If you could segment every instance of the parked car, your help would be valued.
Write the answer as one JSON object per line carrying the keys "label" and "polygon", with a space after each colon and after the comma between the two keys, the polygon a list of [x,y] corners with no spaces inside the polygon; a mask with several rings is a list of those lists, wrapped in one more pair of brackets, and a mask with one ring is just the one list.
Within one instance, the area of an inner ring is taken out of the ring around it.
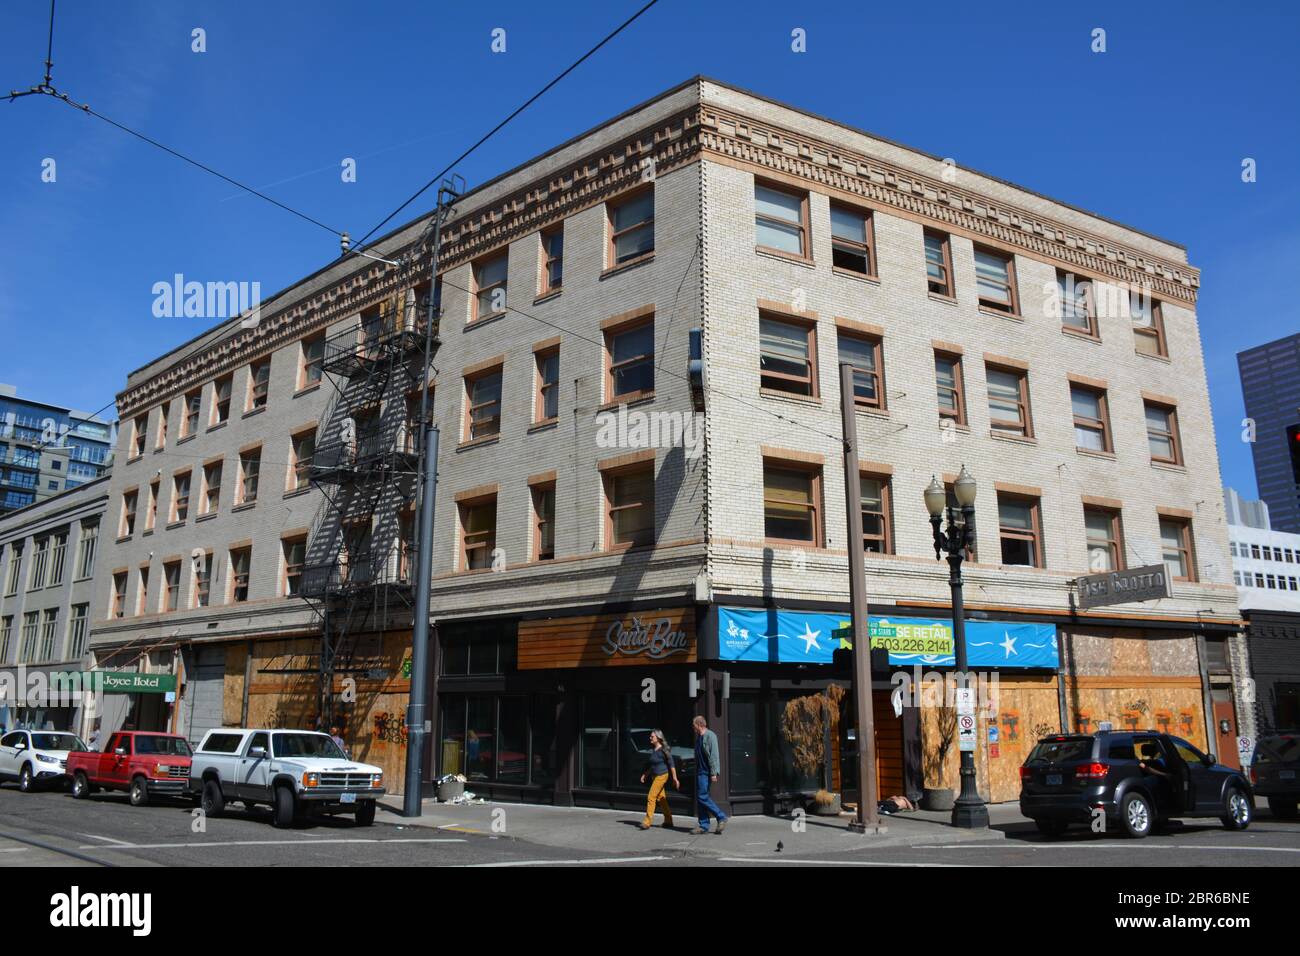
{"label": "parked car", "polygon": [[262,804],[272,807],[274,826],[286,827],[305,820],[312,813],[353,813],[357,826],[370,826],[374,821],[378,798],[385,793],[382,768],[348,760],[334,741],[324,733],[296,730],[248,729],[220,729],[207,732],[192,756],[188,782],[189,791],[200,798],[200,805],[207,816],[220,816],[229,801],[239,800],[249,808]]}
{"label": "parked car", "polygon": [[127,791],[132,806],[144,806],[155,796],[181,797],[187,794],[192,751],[184,737],[169,734],[125,731],[112,734],[104,751],[74,751],[68,754],[66,772],[72,779],[73,798],[84,799],[99,789]]}
{"label": "parked car", "polygon": [[1090,735],[1058,735],[1041,739],[1020,769],[1021,783],[1020,809],[1045,835],[1058,836],[1074,823],[1090,825],[1100,810],[1109,825],[1117,822],[1130,837],[1141,838],[1171,818],[1218,818],[1228,830],[1245,830],[1253,816],[1253,790],[1248,780],[1240,772],[1217,763],[1213,754],[1205,755],[1181,738],[1155,731],[1103,731]]}
{"label": "parked car", "polygon": [[1268,806],[1273,815],[1280,819],[1294,819],[1297,815],[1297,807],[1300,802],[1300,734],[1288,732],[1262,735],[1258,738],[1250,771],[1256,795],[1267,799]]}
{"label": "parked car", "polygon": [[62,786],[66,781],[66,763],[69,752],[87,749],[83,741],[74,734],[54,731],[15,730],[0,737],[0,781],[17,780],[20,790],[27,793],[41,785],[55,784]]}

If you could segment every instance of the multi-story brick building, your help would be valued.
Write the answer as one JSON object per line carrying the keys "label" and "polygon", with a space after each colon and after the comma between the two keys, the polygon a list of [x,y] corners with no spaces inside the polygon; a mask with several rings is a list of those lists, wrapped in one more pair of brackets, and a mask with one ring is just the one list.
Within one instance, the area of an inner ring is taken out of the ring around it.
{"label": "multi-story brick building", "polygon": [[[848,615],[848,557],[864,553],[874,632],[898,668],[952,661],[947,569],[935,559],[922,491],[935,474],[951,482],[963,463],[978,479],[977,544],[965,575],[972,666],[999,674],[999,715],[981,725],[980,782],[993,799],[1015,796],[1018,766],[1036,734],[1113,723],[1166,728],[1204,746],[1209,732],[1207,660],[1238,628],[1195,305],[1198,275],[1179,246],[989,177],[711,80],[693,79],[460,197],[443,231],[432,413],[441,430],[432,613],[437,624],[433,762],[439,772],[465,771],[475,790],[509,798],[602,804],[636,801],[648,730],[662,727],[689,761],[689,719],[705,713],[723,741],[723,797],[741,812],[781,806],[817,782],[796,774],[779,725],[785,702],[846,678],[831,635]],[[92,644],[106,662],[124,646],[180,652],[184,680],[175,724],[193,735],[217,721],[309,723],[321,713],[316,678],[322,602],[303,602],[312,566],[335,566],[327,580],[409,584],[411,466],[396,456],[359,522],[328,476],[372,440],[389,455],[406,449],[421,383],[398,356],[370,399],[355,402],[342,374],[403,327],[427,286],[427,217],[384,237],[372,251],[390,260],[419,251],[408,267],[347,257],[266,302],[255,328],[231,321],[131,375],[118,403],[123,425],[109,513],[116,528]],[[410,625],[397,600],[387,625],[349,643],[329,696],[354,751],[396,770],[403,759]],[[891,703],[881,674],[876,709],[882,790],[952,785],[956,749],[941,763],[942,714]],[[1072,581],[1092,569],[1165,564],[1173,594],[1148,604],[1076,611]],[[865,542],[846,542],[837,365],[854,365]],[[840,722],[833,783],[849,787],[848,718]],[[255,458],[256,500],[249,500],[246,475]]]}
{"label": "multi-story brick building", "polygon": [[[91,622],[99,615],[94,592],[101,524],[108,502],[108,479],[100,478],[0,516],[0,731],[20,727],[87,732],[95,717],[92,696],[83,697],[53,675],[82,670]],[[112,703],[124,709],[128,698],[116,697]]]}

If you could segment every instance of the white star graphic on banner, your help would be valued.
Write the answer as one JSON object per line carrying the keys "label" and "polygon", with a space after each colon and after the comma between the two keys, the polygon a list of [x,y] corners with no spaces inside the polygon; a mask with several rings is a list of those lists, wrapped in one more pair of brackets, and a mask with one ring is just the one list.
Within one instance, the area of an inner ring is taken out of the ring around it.
{"label": "white star graphic on banner", "polygon": [[1009,632],[1004,632],[1004,640],[999,646],[1003,647],[1005,654],[1008,658],[1012,655],[1017,653],[1015,649],[1015,643],[1016,639],[1010,636]]}
{"label": "white star graphic on banner", "polygon": [[805,642],[805,648],[804,653],[808,654],[814,646],[821,650],[820,645],[817,640],[817,635],[820,635],[820,630],[816,631],[812,631],[809,625],[805,623],[805,633],[796,637]]}

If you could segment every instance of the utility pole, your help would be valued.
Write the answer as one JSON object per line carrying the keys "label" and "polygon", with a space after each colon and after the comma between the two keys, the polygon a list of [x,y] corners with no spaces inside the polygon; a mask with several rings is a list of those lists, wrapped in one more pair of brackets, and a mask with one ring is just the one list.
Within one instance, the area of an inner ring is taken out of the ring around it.
{"label": "utility pole", "polygon": [[439,429],[429,420],[428,397],[428,382],[434,351],[435,298],[442,225],[452,203],[460,194],[445,180],[439,190],[435,221],[425,335],[424,365],[421,382],[420,444],[421,460],[417,473],[417,531],[418,549],[416,591],[413,626],[410,690],[406,716],[407,728],[406,772],[403,813],[407,817],[421,817],[423,764],[426,735],[426,699],[428,695],[430,602],[431,598],[432,542],[436,496]]}
{"label": "utility pole", "polygon": [[853,693],[857,718],[857,764],[859,787],[857,815],[849,830],[859,833],[877,831],[880,826],[876,772],[874,723],[868,607],[865,582],[856,409],[854,390],[854,367],[842,362],[840,370],[845,488],[848,531],[847,551],[849,568],[853,643]]}

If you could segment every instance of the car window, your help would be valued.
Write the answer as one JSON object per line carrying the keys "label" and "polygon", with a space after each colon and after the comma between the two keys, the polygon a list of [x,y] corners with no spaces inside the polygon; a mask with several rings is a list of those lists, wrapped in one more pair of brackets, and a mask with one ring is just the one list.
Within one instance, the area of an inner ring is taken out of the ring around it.
{"label": "car window", "polygon": [[308,757],[342,759],[347,759],[335,743],[328,735],[317,733],[298,733],[281,733],[275,735],[275,756],[280,757]]}
{"label": "car window", "polygon": [[1286,735],[1274,735],[1260,738],[1257,744],[1254,760],[1256,764],[1272,763],[1276,762],[1289,763],[1300,761],[1300,736]]}
{"label": "car window", "polygon": [[1029,756],[1027,763],[1045,762],[1050,763],[1064,763],[1091,759],[1093,744],[1093,738],[1073,738],[1057,739],[1053,738],[1039,742]]}
{"label": "car window", "polygon": [[114,752],[120,748],[127,754],[132,753],[130,738],[124,735],[115,735],[110,742],[109,752]]}
{"label": "car window", "polygon": [[1188,764],[1203,763],[1205,758],[1204,755],[1188,742],[1176,737],[1171,737],[1170,740],[1179,756]]}
{"label": "car window", "polygon": [[237,753],[243,738],[242,734],[218,733],[212,733],[205,738],[201,745],[201,752],[232,754]]}
{"label": "car window", "polygon": [[57,733],[32,733],[33,747],[37,749],[62,751],[85,750],[85,744],[77,737],[71,734]]}
{"label": "car window", "polygon": [[191,752],[187,743],[183,738],[164,736],[144,735],[135,737],[135,749],[138,754],[159,755],[177,755],[188,756]]}
{"label": "car window", "polygon": [[1133,741],[1133,747],[1135,758],[1145,762],[1157,762],[1164,764],[1164,755],[1157,739],[1153,737],[1137,738]]}
{"label": "car window", "polygon": [[7,735],[0,739],[0,745],[8,747],[15,747],[23,740],[23,734],[20,732],[15,732]]}
{"label": "car window", "polygon": [[244,754],[250,754],[255,747],[262,747],[269,755],[270,751],[269,736],[265,733],[258,733],[253,735]]}
{"label": "car window", "polygon": [[1111,737],[1108,742],[1107,756],[1108,760],[1126,760],[1130,761],[1138,759],[1133,738],[1129,737]]}

